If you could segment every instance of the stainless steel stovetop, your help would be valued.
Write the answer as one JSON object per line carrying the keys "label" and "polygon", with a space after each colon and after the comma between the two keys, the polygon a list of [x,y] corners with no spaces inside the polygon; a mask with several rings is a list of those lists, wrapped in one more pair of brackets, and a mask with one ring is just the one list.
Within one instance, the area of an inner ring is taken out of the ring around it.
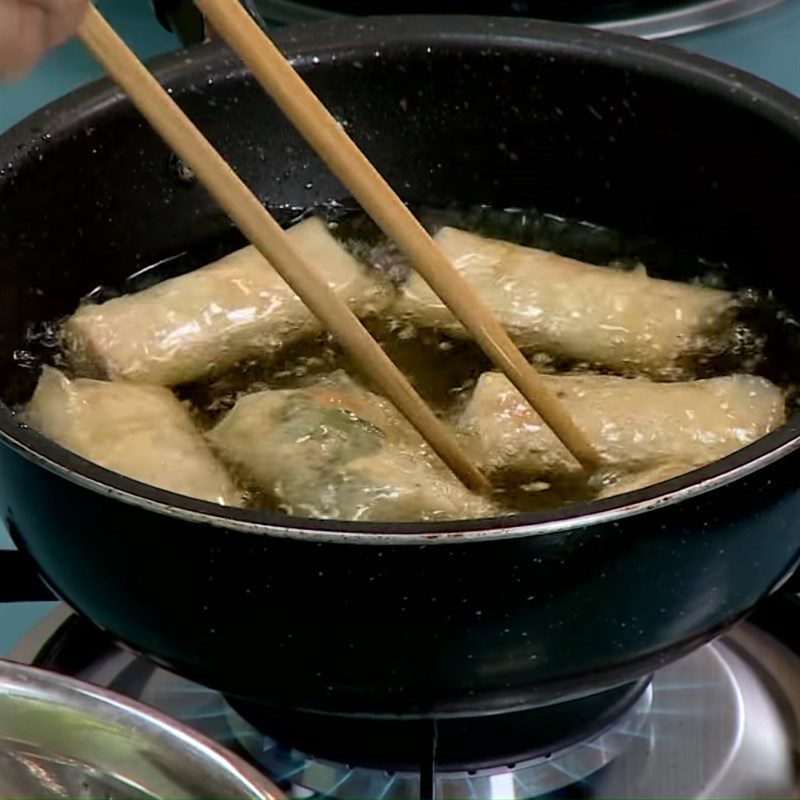
{"label": "stainless steel stovetop", "polygon": [[[538,757],[478,766],[440,767],[434,757],[416,769],[362,762],[357,744],[347,762],[325,758],[325,752],[305,752],[256,728],[237,713],[220,694],[176,676],[111,643],[102,633],[61,605],[24,637],[11,656],[16,660],[56,670],[136,699],[186,724],[250,760],[291,797],[396,798],[586,798],[800,798],[800,656],[753,624],[740,624],[732,633],[656,673],[620,714],[573,745]],[[516,723],[515,736],[524,740],[525,728]],[[457,735],[469,736],[469,726]],[[523,740],[515,752],[525,752]],[[335,749],[348,748],[339,741]]]}

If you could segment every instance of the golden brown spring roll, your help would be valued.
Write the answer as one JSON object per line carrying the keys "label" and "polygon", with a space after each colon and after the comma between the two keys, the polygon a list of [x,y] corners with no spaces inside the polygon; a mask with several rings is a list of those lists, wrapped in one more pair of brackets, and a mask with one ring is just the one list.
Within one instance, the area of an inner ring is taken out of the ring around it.
{"label": "golden brown spring roll", "polygon": [[[693,285],[649,278],[643,270],[630,272],[590,265],[552,253],[471,234],[451,227],[443,227],[434,238],[464,278],[473,286],[494,310],[513,339],[522,349],[600,366],[624,373],[640,373],[672,379],[683,375],[687,357],[704,351],[711,335],[726,322],[732,299],[729,293]],[[465,331],[417,273],[412,273],[392,311],[396,317],[414,326],[441,330],[453,336],[466,336]]]}
{"label": "golden brown spring roll", "polygon": [[[784,421],[785,403],[783,391],[762,377],[738,375],[678,383],[654,383],[648,380],[596,375],[543,376],[546,384],[558,397],[601,454],[603,468],[629,474],[655,467],[676,466],[687,470],[717,460],[761,438]],[[483,373],[459,422],[459,430],[468,437],[479,464],[491,473],[552,481],[582,479],[580,469],[560,442],[505,377],[497,373]]]}
{"label": "golden brown spring roll", "polygon": [[302,389],[265,391],[243,396],[207,437],[223,458],[270,497],[288,514],[321,518],[364,521],[428,521],[490,516],[498,511],[489,501],[472,494],[432,455],[411,428],[386,401],[349,382],[338,379],[323,385]]}
{"label": "golden brown spring roll", "polygon": [[133,479],[184,495],[224,505],[237,506],[242,504],[243,496],[194,426],[184,405],[165,387],[121,381],[108,382],[85,379],[70,380],[56,369],[45,367],[33,396],[23,414],[25,422],[64,447],[99,465]]}
{"label": "golden brown spring roll", "polygon": [[[65,324],[62,338],[77,364],[90,364],[104,376],[171,386],[192,381],[223,370],[247,359],[266,357],[303,338],[321,333],[321,325],[287,284],[252,245],[235,252],[210,265],[136,293],[115,298],[99,305],[82,305]],[[345,251],[319,218],[310,218],[289,229],[288,235],[298,250],[360,317],[379,312],[391,301],[391,286]]]}

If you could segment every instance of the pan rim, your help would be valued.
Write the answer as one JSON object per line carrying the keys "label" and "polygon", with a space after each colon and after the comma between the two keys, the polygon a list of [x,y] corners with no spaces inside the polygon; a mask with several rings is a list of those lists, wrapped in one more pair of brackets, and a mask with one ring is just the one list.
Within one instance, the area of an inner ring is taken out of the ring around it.
{"label": "pan rim", "polygon": [[[46,470],[92,491],[147,510],[191,522],[207,524],[222,530],[309,541],[375,545],[421,545],[487,541],[569,532],[623,519],[689,500],[741,480],[800,449],[800,414],[794,414],[785,424],[762,439],[722,459],[671,480],[616,497],[574,504],[554,511],[444,523],[361,523],[311,519],[218,506],[137,482],[85,460],[21,424],[11,410],[0,401],[0,442]],[[663,78],[676,71],[695,87],[726,95],[728,100],[756,109],[773,124],[790,130],[800,143],[800,100],[786,91],[733,67],[662,44],[580,26],[503,18],[437,15],[380,17],[317,22],[283,29],[274,37],[277,44],[300,66],[325,62],[333,56],[358,57],[379,47],[466,46],[499,51],[522,45],[532,51],[538,46],[556,51],[563,47],[623,69],[647,70]],[[104,78],[63,97],[16,124],[0,138],[0,161],[23,160],[36,131],[55,127],[62,136],[78,117],[75,107],[94,110],[123,101],[122,94]],[[230,68],[224,79],[240,78],[247,71],[221,42],[177,51],[147,62],[161,82],[168,83],[204,61]]]}
{"label": "pan rim", "polygon": [[[0,442],[40,467],[74,484],[130,505],[184,521],[210,525],[223,531],[319,542],[332,542],[367,545],[424,545],[487,541],[573,532],[601,524],[617,523],[624,519],[690,500],[743,479],[800,450],[800,414],[762,439],[720,460],[667,481],[614,497],[571,504],[550,512],[525,513],[500,517],[433,523],[365,523],[297,517],[273,512],[236,509],[185,496],[142,483],[106,469],[64,448],[35,431],[22,425],[4,406],[0,406]],[[12,437],[7,430],[8,416],[18,436]]]}

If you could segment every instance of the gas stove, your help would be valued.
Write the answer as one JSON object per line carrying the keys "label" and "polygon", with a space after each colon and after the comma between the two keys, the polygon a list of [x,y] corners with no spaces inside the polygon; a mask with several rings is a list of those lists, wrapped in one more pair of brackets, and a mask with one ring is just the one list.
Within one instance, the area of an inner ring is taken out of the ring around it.
{"label": "gas stove", "polygon": [[773,600],[750,622],[742,623],[721,639],[656,672],[651,679],[578,701],[522,712],[429,720],[331,718],[250,708],[171,673],[111,642],[103,633],[61,604],[21,640],[12,654],[14,660],[73,676],[137,700],[187,725],[250,761],[291,797],[370,798],[642,798],[796,798],[800,795],[800,598]]}

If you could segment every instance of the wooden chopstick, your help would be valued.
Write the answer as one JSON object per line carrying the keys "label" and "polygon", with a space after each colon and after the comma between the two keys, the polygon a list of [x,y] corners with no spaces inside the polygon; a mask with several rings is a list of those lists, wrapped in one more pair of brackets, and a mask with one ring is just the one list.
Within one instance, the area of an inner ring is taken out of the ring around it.
{"label": "wooden chopstick", "polygon": [[239,2],[228,0],[193,0],[214,28],[242,59],[265,90],[336,176],[343,183],[382,230],[400,246],[416,269],[493,362],[509,379],[582,466],[591,471],[599,465],[599,457],[594,447],[566,409],[515,345],[488,305],[459,273],[417,220],[268,37],[251,18]]}
{"label": "wooden chopstick", "polygon": [[451,430],[438,419],[348,307],[300,256],[282,229],[233,170],[177,105],[94,7],[90,4],[78,34],[84,44],[168,145],[191,167],[204,186],[250,241],[272,265],[328,330],[332,332],[363,369],[465,485],[480,492],[491,488],[483,474],[473,465]]}

